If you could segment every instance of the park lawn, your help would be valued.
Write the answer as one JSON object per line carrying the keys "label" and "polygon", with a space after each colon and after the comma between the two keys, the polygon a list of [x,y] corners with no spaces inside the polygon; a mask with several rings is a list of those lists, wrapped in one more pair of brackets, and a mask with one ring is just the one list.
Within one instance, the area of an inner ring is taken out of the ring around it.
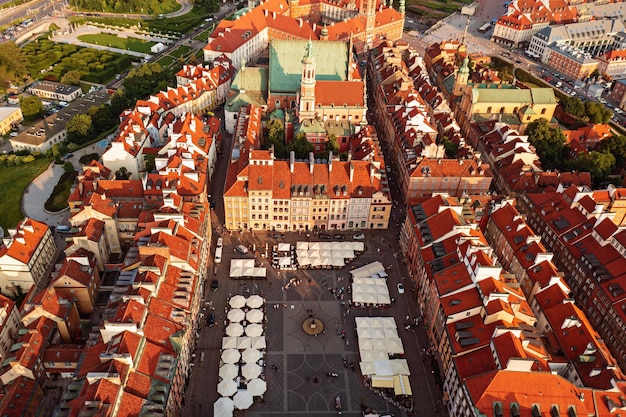
{"label": "park lawn", "polygon": [[120,49],[143,53],[149,53],[151,52],[150,48],[156,44],[154,42],[146,41],[136,38],[123,38],[110,34],[101,33],[97,34],[87,34],[78,36],[78,40],[92,44],[108,46]]}
{"label": "park lawn", "polygon": [[142,23],[142,26],[149,28],[152,32],[167,33],[176,33],[185,34],[190,32],[204,23],[205,18],[211,17],[212,13],[197,5],[194,5],[193,9],[188,13],[184,15],[171,18],[160,18],[147,20]]}
{"label": "park lawn", "polygon": [[152,15],[155,15],[171,13],[178,11],[182,6],[180,3],[174,0],[163,0],[153,3]]}
{"label": "park lawn", "polygon": [[29,163],[21,166],[5,167],[0,167],[0,225],[6,230],[15,227],[23,217],[21,210],[21,201],[23,193],[29,183],[46,169],[51,161],[45,158],[41,158]]}
{"label": "park lawn", "polygon": [[160,66],[161,65],[162,68],[165,68],[172,64],[172,63],[174,60],[175,59],[168,55],[167,55],[157,60],[157,62]]}
{"label": "park lawn", "polygon": [[191,48],[187,46],[182,45],[177,48],[169,53],[169,55],[179,58],[187,54],[191,51]]}

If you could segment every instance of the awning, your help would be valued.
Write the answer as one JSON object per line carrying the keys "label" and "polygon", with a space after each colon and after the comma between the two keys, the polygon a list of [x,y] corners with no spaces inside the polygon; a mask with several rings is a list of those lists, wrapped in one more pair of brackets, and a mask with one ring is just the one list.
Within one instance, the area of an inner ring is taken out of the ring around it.
{"label": "awning", "polygon": [[396,375],[394,377],[393,386],[395,395],[412,395],[412,391],[410,385],[409,378],[405,375]]}
{"label": "awning", "polygon": [[371,383],[372,387],[383,388],[394,388],[394,378],[392,377],[372,377],[371,379]]}

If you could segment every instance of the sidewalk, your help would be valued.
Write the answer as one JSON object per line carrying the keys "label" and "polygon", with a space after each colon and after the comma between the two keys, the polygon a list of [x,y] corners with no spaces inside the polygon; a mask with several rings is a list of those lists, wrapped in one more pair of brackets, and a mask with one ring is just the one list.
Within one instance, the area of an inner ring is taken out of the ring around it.
{"label": "sidewalk", "polygon": [[62,165],[56,165],[52,162],[46,171],[41,174],[30,183],[25,190],[22,199],[21,207],[24,215],[41,222],[43,222],[50,226],[55,226],[63,223],[69,216],[69,210],[67,209],[59,213],[49,213],[44,210],[44,205],[56,185],[64,172]]}

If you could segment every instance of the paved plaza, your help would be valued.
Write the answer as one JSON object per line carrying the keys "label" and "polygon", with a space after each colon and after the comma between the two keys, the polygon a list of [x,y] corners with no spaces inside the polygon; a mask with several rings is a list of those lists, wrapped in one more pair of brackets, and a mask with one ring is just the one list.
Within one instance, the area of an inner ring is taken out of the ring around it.
{"label": "paved plaza", "polygon": [[[276,242],[272,239],[248,233],[224,235],[224,259],[217,269],[219,288],[216,292],[208,291],[206,299],[214,307],[218,325],[212,328],[205,327],[201,331],[196,352],[196,361],[189,384],[187,400],[180,415],[212,416],[212,404],[219,397],[216,391],[220,358],[221,340],[225,326],[227,299],[234,294],[246,295],[259,294],[266,298],[267,340],[265,378],[269,386],[263,401],[258,401],[249,409],[236,415],[255,416],[317,416],[336,415],[335,398],[340,397],[344,416],[361,416],[363,408],[367,407],[382,414],[392,413],[398,416],[409,415],[373,392],[364,383],[358,366],[359,358],[355,327],[355,316],[394,316],[403,342],[411,373],[410,379],[414,397],[414,414],[421,416],[435,416],[440,390],[435,384],[429,361],[422,356],[421,349],[427,347],[423,328],[405,330],[406,316],[418,317],[419,313],[408,288],[405,294],[398,294],[396,284],[403,279],[402,264],[393,255],[398,249],[393,241],[398,231],[396,224],[387,231],[366,232],[366,251],[343,269],[280,271],[274,270],[266,259],[256,256],[267,269],[267,280],[231,280],[228,276],[230,259],[243,257],[232,250],[238,244],[252,245],[264,252],[265,242]],[[349,271],[376,260],[382,261],[389,271],[388,285],[390,294],[396,301],[388,308],[378,309],[348,308]],[[315,337],[303,332],[302,323],[311,316],[324,323],[324,332]],[[314,236],[288,234],[286,240],[292,244],[299,240],[316,240]],[[285,290],[283,286],[293,278],[300,280],[300,284]],[[343,286],[343,301],[335,296],[328,288],[340,290]],[[348,364],[355,363],[355,369],[344,367],[344,357]],[[337,372],[338,377],[327,376],[331,372]],[[346,232],[348,240],[353,235]]]}

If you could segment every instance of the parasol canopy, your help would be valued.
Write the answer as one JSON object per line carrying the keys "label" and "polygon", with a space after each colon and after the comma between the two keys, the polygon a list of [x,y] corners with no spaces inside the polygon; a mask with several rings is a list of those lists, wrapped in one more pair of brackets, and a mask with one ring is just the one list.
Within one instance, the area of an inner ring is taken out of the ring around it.
{"label": "parasol canopy", "polygon": [[253,397],[251,393],[246,390],[240,390],[234,395],[233,402],[235,407],[240,410],[248,409],[253,403]]}
{"label": "parasol canopy", "polygon": [[231,308],[241,308],[245,306],[246,302],[246,300],[244,296],[240,295],[235,295],[229,300],[229,304]]}
{"label": "parasol canopy", "polygon": [[217,388],[218,393],[224,397],[229,397],[233,395],[237,392],[237,385],[235,381],[231,379],[225,379],[218,383]]}

